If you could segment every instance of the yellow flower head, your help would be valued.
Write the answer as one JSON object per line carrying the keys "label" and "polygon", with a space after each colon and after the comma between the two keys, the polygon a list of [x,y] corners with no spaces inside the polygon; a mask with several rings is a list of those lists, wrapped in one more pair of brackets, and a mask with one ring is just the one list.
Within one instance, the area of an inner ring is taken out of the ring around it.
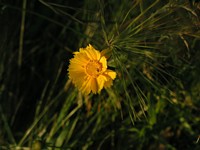
{"label": "yellow flower head", "polygon": [[69,75],[69,77],[77,88],[83,93],[87,95],[88,94],[92,91],[94,93],[100,93],[100,92],[103,88],[104,87],[109,87],[112,85],[112,81],[116,78],[116,72],[115,72],[111,70],[107,69],[107,61],[105,56],[104,56],[97,50],[90,45],[85,48],[80,48],[79,51],[74,53],[74,58],[70,59],[70,64],[68,69]]}

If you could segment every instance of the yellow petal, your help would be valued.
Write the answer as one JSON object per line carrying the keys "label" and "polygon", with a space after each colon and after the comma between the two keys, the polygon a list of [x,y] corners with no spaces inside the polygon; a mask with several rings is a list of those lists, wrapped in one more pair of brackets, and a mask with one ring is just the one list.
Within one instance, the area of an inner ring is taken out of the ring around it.
{"label": "yellow petal", "polygon": [[100,61],[102,65],[102,72],[106,71],[107,67],[107,62],[105,57],[103,55],[100,59]]}
{"label": "yellow petal", "polygon": [[84,64],[88,62],[89,58],[86,54],[85,52],[80,53],[79,51],[78,54],[74,56],[74,58],[72,60],[77,63]]}
{"label": "yellow petal", "polygon": [[91,82],[91,89],[93,93],[97,93],[98,89],[98,86],[96,78],[93,78]]}
{"label": "yellow petal", "polygon": [[114,80],[116,77],[116,72],[113,71],[108,69],[107,71],[106,69],[105,75],[106,73],[109,77],[110,75],[110,78]]}
{"label": "yellow petal", "polygon": [[99,60],[101,56],[100,52],[95,49],[90,45],[85,48],[85,52],[91,61],[92,60]]}
{"label": "yellow petal", "polygon": [[91,83],[91,79],[93,78],[89,77],[83,82],[83,83],[79,90],[84,94],[87,95],[91,92],[91,85],[90,87]]}
{"label": "yellow petal", "polygon": [[[84,52],[85,50],[85,48],[79,48],[79,52]],[[76,52],[75,51],[75,53],[76,53]]]}
{"label": "yellow petal", "polygon": [[104,85],[104,84],[107,80],[107,78],[105,76],[101,75],[100,74],[97,78],[98,88],[98,92],[99,94],[102,89],[103,89]]}
{"label": "yellow petal", "polygon": [[113,71],[108,69],[107,71],[106,69],[106,73],[105,71],[103,75],[105,75],[107,78],[107,80],[104,84],[105,89],[106,88],[111,86],[113,83],[113,81],[116,77],[116,72]]}
{"label": "yellow petal", "polygon": [[71,64],[69,66],[68,70],[73,71],[73,70],[76,71],[80,71],[84,72],[85,68],[86,67],[82,64],[77,63],[75,62],[71,62]]}
{"label": "yellow petal", "polygon": [[79,72],[70,72],[69,75],[69,77],[75,85],[75,86],[80,88],[82,85],[84,81],[85,83],[85,81],[87,77],[85,73]]}

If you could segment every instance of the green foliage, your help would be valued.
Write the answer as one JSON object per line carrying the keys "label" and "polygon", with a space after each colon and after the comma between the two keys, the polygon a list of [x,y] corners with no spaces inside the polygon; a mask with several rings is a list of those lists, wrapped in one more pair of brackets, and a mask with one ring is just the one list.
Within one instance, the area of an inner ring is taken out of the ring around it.
{"label": "green foliage", "polygon": [[[146,1],[142,0],[128,1],[104,0],[64,1],[60,0],[53,2],[44,0],[32,1],[7,1],[1,0],[0,5],[0,134],[0,149],[33,149],[37,150],[46,149],[125,149],[200,149],[199,141],[200,131],[199,125],[200,121],[200,77],[200,57],[200,34],[199,25],[200,3],[186,0],[156,0]],[[72,53],[90,43],[98,50],[109,50],[108,66],[117,72],[117,76],[111,88],[105,89],[98,95],[83,96],[72,84],[68,79],[67,70]]]}

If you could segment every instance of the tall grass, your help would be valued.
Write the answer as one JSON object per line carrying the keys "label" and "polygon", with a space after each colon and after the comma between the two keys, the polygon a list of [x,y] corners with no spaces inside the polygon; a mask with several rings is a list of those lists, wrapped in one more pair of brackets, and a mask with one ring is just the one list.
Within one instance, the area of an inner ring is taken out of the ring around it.
{"label": "tall grass", "polygon": [[[169,0],[165,1],[157,0],[146,1],[142,0],[128,1],[104,0],[64,1],[60,0],[51,2],[46,0],[30,1],[1,1],[0,3],[0,134],[0,149],[33,149],[37,150],[44,149],[110,149],[196,149],[200,148],[198,139],[200,132],[199,126],[200,118],[198,114],[200,110],[200,80],[199,76],[200,72],[199,45],[200,34],[199,25],[200,3],[186,0]],[[67,71],[69,60],[80,47],[84,47],[91,43],[96,49],[109,51],[108,66],[117,72],[117,76],[111,88],[103,90],[100,94],[84,96],[76,89],[68,78]]]}

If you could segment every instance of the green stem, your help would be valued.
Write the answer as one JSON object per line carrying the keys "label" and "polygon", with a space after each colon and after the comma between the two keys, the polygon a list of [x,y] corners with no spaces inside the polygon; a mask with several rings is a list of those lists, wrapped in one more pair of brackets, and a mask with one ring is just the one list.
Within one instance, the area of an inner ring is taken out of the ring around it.
{"label": "green stem", "polygon": [[26,6],[27,0],[23,0],[22,9],[22,16],[21,23],[20,34],[19,45],[19,49],[18,62],[18,66],[21,67],[22,61],[23,47],[24,37],[25,23],[26,10]]}

